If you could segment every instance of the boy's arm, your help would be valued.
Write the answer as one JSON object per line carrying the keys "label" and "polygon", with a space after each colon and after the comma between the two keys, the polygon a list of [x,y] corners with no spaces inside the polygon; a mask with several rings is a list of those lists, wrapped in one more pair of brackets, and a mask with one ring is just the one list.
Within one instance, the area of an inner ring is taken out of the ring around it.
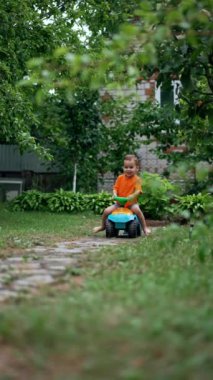
{"label": "boy's arm", "polygon": [[139,177],[138,179],[135,186],[135,191],[129,196],[128,197],[130,201],[137,197],[141,194],[142,194],[142,191],[141,180]]}
{"label": "boy's arm", "polygon": [[136,190],[135,192],[128,196],[128,200],[131,201],[132,200],[141,194],[143,192],[140,190]]}
{"label": "boy's arm", "polygon": [[116,180],[116,181],[113,187],[113,195],[114,197],[118,195],[117,193],[119,186],[119,176]]}

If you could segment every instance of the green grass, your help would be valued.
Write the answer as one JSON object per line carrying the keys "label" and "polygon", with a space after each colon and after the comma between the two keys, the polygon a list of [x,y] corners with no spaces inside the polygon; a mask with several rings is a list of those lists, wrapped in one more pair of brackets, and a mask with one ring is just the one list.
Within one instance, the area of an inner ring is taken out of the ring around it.
{"label": "green grass", "polygon": [[98,251],[89,253],[77,276],[67,275],[61,287],[44,288],[40,295],[30,300],[20,300],[15,303],[1,305],[0,318],[0,353],[5,353],[4,360],[8,363],[7,368],[1,368],[0,380],[28,379],[37,380],[151,380],[207,380],[212,378],[213,327],[212,320],[212,231],[201,224],[194,231],[190,239],[188,227],[179,228],[175,226],[160,229],[147,239],[128,240],[120,246],[103,248]]}
{"label": "green grass", "polygon": [[88,212],[80,214],[71,214],[65,213],[59,214],[55,214],[48,212],[12,212],[7,208],[0,204],[0,248],[15,247],[17,246],[22,247],[28,247],[34,244],[41,243],[51,244],[51,242],[57,241],[63,239],[73,239],[85,236],[90,236],[92,233],[92,227],[100,222],[100,217]]}

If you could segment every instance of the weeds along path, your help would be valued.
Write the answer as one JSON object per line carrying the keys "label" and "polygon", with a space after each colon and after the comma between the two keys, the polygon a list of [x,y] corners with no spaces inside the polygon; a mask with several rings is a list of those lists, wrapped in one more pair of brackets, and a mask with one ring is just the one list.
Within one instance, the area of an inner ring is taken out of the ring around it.
{"label": "weeds along path", "polygon": [[93,237],[74,241],[66,241],[57,243],[54,247],[41,246],[37,246],[33,248],[25,249],[23,254],[23,252],[4,259],[0,259],[0,302],[3,302],[9,299],[32,295],[36,291],[42,286],[60,282],[66,272],[75,273],[82,264],[83,259],[85,259],[86,253],[108,245],[116,245],[125,242],[125,239],[108,239],[100,237]]}

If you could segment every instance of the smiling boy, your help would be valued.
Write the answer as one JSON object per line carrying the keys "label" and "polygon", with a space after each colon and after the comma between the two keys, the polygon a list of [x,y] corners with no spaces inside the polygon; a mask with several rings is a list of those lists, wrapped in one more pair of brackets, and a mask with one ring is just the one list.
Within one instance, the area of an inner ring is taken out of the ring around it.
{"label": "smiling boy", "polygon": [[[142,193],[141,180],[139,176],[137,175],[139,171],[139,163],[137,157],[134,155],[126,155],[124,159],[123,170],[123,174],[119,175],[113,187],[113,196],[128,197],[128,200],[124,207],[130,208],[133,213],[137,215],[141,224],[145,235],[149,235],[151,231],[147,227],[145,219],[143,214],[139,206],[138,201],[138,196]],[[102,224],[99,226],[94,228],[93,232],[97,233],[97,232],[105,230],[105,225],[108,215],[112,213],[116,208],[120,207],[119,203],[117,200],[116,203],[106,208],[103,213],[102,218]]]}

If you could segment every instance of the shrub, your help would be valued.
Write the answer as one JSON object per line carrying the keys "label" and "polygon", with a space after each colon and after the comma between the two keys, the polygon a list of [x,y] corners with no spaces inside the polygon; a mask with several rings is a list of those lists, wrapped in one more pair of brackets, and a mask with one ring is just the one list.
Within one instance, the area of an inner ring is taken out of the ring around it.
{"label": "shrub", "polygon": [[36,190],[31,190],[23,192],[20,196],[16,198],[11,202],[11,206],[12,210],[17,211],[26,210],[30,211],[31,210],[42,210],[46,209],[47,205],[48,194],[46,194]]}
{"label": "shrub", "polygon": [[142,185],[143,193],[139,199],[139,203],[143,212],[147,217],[156,218],[161,218],[165,216],[169,212],[170,204],[170,200],[175,190],[175,186],[168,180],[166,178],[162,178],[160,175],[152,173],[145,172],[141,175],[142,181]]}
{"label": "shrub", "polygon": [[47,206],[50,211],[55,212],[73,212],[84,211],[85,208],[84,195],[80,193],[75,193],[70,191],[66,191],[62,189],[60,189],[53,193],[48,197]]}
{"label": "shrub", "polygon": [[86,201],[90,210],[94,211],[94,213],[98,214],[102,214],[105,208],[109,206],[113,203],[113,200],[112,195],[106,192],[99,192],[101,193],[86,195],[85,198],[86,196]]}
{"label": "shrub", "polygon": [[106,192],[102,192],[97,194],[88,194],[76,193],[60,189],[53,193],[43,193],[36,190],[32,190],[24,192],[14,200],[11,204],[11,208],[13,211],[28,210],[26,211],[35,210],[48,210],[52,212],[79,212],[88,210],[92,210],[97,214],[102,214],[105,208],[109,206],[113,202],[112,195]]}
{"label": "shrub", "polygon": [[199,217],[210,211],[212,207],[212,196],[209,194],[205,194],[200,193],[196,194],[188,195],[177,197],[176,198],[177,202],[173,207],[173,214],[175,214],[178,216],[186,216],[187,218],[192,217]]}

